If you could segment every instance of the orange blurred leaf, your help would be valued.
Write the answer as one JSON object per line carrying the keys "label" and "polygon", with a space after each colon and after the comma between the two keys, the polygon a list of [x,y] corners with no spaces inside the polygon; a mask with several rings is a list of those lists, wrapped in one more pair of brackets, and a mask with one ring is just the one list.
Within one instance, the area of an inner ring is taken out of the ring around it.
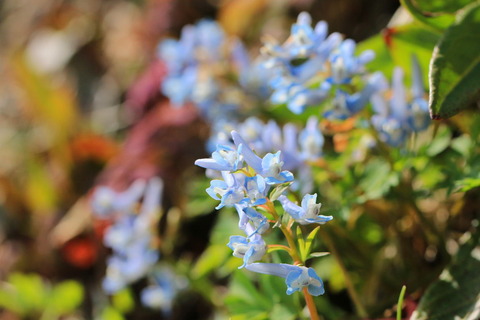
{"label": "orange blurred leaf", "polygon": [[220,23],[227,33],[240,36],[245,34],[246,30],[252,25],[253,21],[258,19],[258,17],[268,4],[270,0],[228,0],[220,9],[218,19]]}
{"label": "orange blurred leaf", "polygon": [[24,92],[27,99],[27,104],[25,102],[26,112],[32,116],[35,120],[39,120],[48,126],[53,132],[54,136],[57,141],[64,141],[75,127],[77,120],[76,106],[73,94],[66,86],[54,85],[48,77],[37,74],[28,64],[21,53],[12,58],[11,64],[15,76],[19,86]]}
{"label": "orange blurred leaf", "polygon": [[31,160],[27,166],[28,170],[28,174],[26,176],[26,181],[25,192],[26,202],[32,211],[38,213],[48,213],[54,210],[58,199],[53,182],[45,169],[40,163],[35,160]]}

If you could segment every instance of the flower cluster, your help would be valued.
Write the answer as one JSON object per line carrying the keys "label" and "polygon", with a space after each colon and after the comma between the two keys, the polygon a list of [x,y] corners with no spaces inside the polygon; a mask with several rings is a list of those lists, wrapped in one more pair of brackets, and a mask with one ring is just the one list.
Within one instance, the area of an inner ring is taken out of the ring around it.
{"label": "flower cluster", "polygon": [[[266,59],[265,65],[274,70],[270,83],[273,90],[270,101],[275,104],[286,104],[291,111],[297,114],[302,113],[307,106],[317,105],[327,100],[333,95],[333,109],[324,114],[328,117],[344,119],[360,111],[366,104],[378,85],[378,75],[374,74],[366,77],[364,65],[375,57],[373,51],[368,50],[356,57],[355,53],[356,43],[350,39],[343,40],[339,32],[328,35],[328,24],[322,20],[312,27],[312,19],[308,13],[302,11],[299,15],[296,23],[292,25],[291,33],[287,40],[281,45],[273,41],[267,42],[261,50]],[[362,82],[363,87],[360,91],[354,84],[354,79]]]}
{"label": "flower cluster", "polygon": [[[214,132],[209,142],[209,149],[213,151],[212,158],[218,159],[218,155],[227,149],[233,151],[235,146],[231,141],[229,132],[235,128],[248,145],[252,147],[258,155],[265,155],[280,150],[283,167],[288,170],[297,172],[298,176],[295,182],[295,186],[300,188],[304,193],[310,191],[312,187],[311,172],[311,168],[310,164],[319,160],[322,155],[322,149],[324,142],[324,138],[319,128],[318,119],[314,116],[310,116],[304,129],[299,130],[295,125],[288,123],[281,128],[275,121],[271,120],[266,123],[255,117],[249,117],[243,122],[238,123],[226,122],[220,124],[214,128]],[[237,170],[239,165],[238,159],[230,159],[234,162],[229,166],[217,167],[217,170]],[[216,149],[212,148],[216,145]]]}
{"label": "flower cluster", "polygon": [[394,147],[401,145],[406,139],[411,132],[418,132],[426,129],[430,123],[428,108],[428,103],[424,96],[424,87],[420,68],[416,59],[413,57],[412,80],[411,95],[407,94],[403,81],[403,70],[397,67],[394,72],[391,89],[391,93],[387,91],[388,87],[385,80],[384,90],[376,93],[372,96],[371,100],[375,113],[371,119],[373,125],[379,133],[381,140]]}
{"label": "flower cluster", "polygon": [[210,74],[202,72],[201,68],[202,64],[212,64],[219,60],[221,49],[225,36],[222,29],[216,22],[208,20],[202,20],[196,26],[188,25],[182,29],[181,37],[178,41],[173,39],[167,39],[161,42],[158,48],[159,57],[165,62],[168,70],[168,77],[162,82],[162,91],[169,97],[171,102],[175,105],[180,106],[188,102],[193,102],[201,106],[209,102],[217,93],[217,88]]}
{"label": "flower cluster", "polygon": [[[310,294],[316,295],[323,294],[323,283],[313,269],[296,265],[261,263],[255,263],[265,256],[267,246],[262,236],[270,228],[270,224],[266,217],[259,210],[259,206],[272,207],[272,202],[278,199],[286,212],[294,220],[301,224],[307,224],[312,223],[323,224],[331,220],[331,216],[319,215],[320,204],[315,204],[316,196],[307,194],[302,202],[302,207],[297,206],[284,195],[276,195],[279,190],[294,182],[294,175],[289,171],[284,169],[282,151],[267,154],[261,158],[251,149],[251,145],[236,131],[231,131],[234,146],[219,145],[211,158],[197,160],[195,164],[204,168],[221,172],[222,180],[213,180],[206,192],[213,198],[220,201],[217,209],[227,206],[234,207],[239,215],[239,227],[247,236],[231,236],[228,245],[233,251],[233,255],[244,260],[242,266],[252,271],[280,276],[286,278],[287,290],[287,295],[307,286]],[[274,217],[278,215],[274,212]]]}
{"label": "flower cluster", "polygon": [[180,277],[170,268],[166,264],[155,268],[150,275],[151,284],[142,290],[140,297],[143,305],[147,306],[153,309],[160,309],[165,315],[169,315],[171,312],[174,299],[178,292],[186,287],[187,283],[186,279]]}
{"label": "flower cluster", "polygon": [[[104,186],[97,187],[92,196],[91,204],[94,212],[99,218],[112,220],[113,224],[106,230],[104,237],[104,245],[112,249],[113,255],[108,259],[106,274],[102,284],[105,291],[110,294],[118,291],[148,274],[159,258],[159,254],[153,245],[154,235],[152,228],[156,225],[160,212],[159,207],[163,186],[163,182],[158,178],[152,178],[147,182],[137,179],[126,191],[118,192]],[[142,207],[137,211],[138,204],[143,197]]]}
{"label": "flower cluster", "polygon": [[[211,20],[201,20],[196,24],[183,27],[180,40],[168,39],[161,42],[158,47],[158,56],[167,66],[167,76],[162,83],[161,90],[175,106],[181,106],[187,103],[195,104],[208,122],[214,123],[221,119],[235,118],[237,111],[245,102],[248,92],[261,96],[266,94],[264,75],[261,65],[252,63],[244,46],[238,39],[228,38],[219,24]],[[232,79],[231,74],[237,74],[239,79]]]}

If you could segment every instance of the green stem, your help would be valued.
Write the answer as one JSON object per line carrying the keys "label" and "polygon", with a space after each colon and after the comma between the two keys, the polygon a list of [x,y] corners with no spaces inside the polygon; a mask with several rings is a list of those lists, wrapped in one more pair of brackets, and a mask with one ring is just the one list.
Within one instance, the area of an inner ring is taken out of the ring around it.
{"label": "green stem", "polygon": [[402,316],[402,311],[404,298],[406,290],[406,286],[404,285],[401,290],[398,301],[397,306],[397,314],[396,318],[397,320],[401,320]]}
{"label": "green stem", "polygon": [[304,264],[304,262],[300,257],[297,247],[290,229],[283,225],[281,225],[280,228],[282,231],[286,239],[291,250],[290,254],[296,265],[300,264]]}
{"label": "green stem", "polygon": [[351,298],[356,310],[359,317],[364,318],[368,317],[368,315],[365,308],[362,304],[358,294],[356,291],[348,271],[343,262],[342,259],[328,233],[321,228],[319,231],[325,243],[329,250],[335,258],[341,270],[345,280],[345,284],[350,297]]}
{"label": "green stem", "polygon": [[[304,264],[304,262],[300,257],[296,244],[290,229],[286,226],[280,223],[280,228],[286,239],[290,250],[289,251],[290,255],[294,261],[294,264]],[[277,222],[280,222],[280,218],[274,207],[273,203],[269,201],[266,206],[267,206],[268,210],[272,215]]]}

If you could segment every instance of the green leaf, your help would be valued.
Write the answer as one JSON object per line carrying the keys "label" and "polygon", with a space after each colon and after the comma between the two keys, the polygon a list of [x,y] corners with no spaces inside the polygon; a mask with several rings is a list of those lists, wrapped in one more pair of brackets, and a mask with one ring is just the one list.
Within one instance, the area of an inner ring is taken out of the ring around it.
{"label": "green leaf", "polygon": [[18,297],[22,302],[25,309],[33,311],[40,311],[44,309],[48,294],[47,289],[44,285],[42,279],[39,275],[33,274],[28,274],[14,273],[9,276],[8,281],[15,288],[18,293]]}
{"label": "green leaf", "polygon": [[456,184],[458,191],[465,192],[470,190],[476,188],[480,187],[480,177],[475,178],[473,177],[469,177],[465,178],[456,182]]}
{"label": "green leaf", "polygon": [[234,306],[233,302],[236,301],[241,300],[243,305],[243,310],[239,310],[233,313],[245,313],[249,310],[259,310],[263,311],[268,310],[272,307],[273,301],[259,292],[258,288],[255,287],[250,278],[246,275],[245,270],[237,270],[234,274],[230,284],[230,290],[227,298],[231,300],[226,301],[228,307],[230,308]]}
{"label": "green leaf", "polygon": [[321,257],[327,256],[331,253],[329,252],[312,252],[314,253],[310,253],[310,256],[309,254],[308,258],[312,258]]}
{"label": "green leaf", "polygon": [[286,307],[281,304],[276,304],[273,308],[271,313],[270,314],[270,319],[287,320],[295,320],[296,318],[296,314],[292,312]]}
{"label": "green leaf", "polygon": [[56,285],[52,290],[50,295],[48,304],[47,308],[48,312],[54,313],[59,315],[66,314],[73,311],[80,306],[83,300],[83,288],[78,282],[71,280],[67,280],[69,281],[64,281]]}
{"label": "green leaf", "polygon": [[[197,262],[192,270],[192,276],[195,278],[200,278],[221,267],[232,253],[231,249],[224,244],[212,244],[206,249],[200,258]],[[238,259],[240,265],[242,261]]]}
{"label": "green leaf", "polygon": [[269,198],[272,202],[273,201],[277,200],[280,195],[286,190],[287,190],[292,183],[293,182],[287,182],[289,183],[284,183],[279,185],[272,190],[269,196]]}
{"label": "green leaf", "polygon": [[472,236],[468,235],[468,239],[460,248],[449,267],[442,272],[438,280],[431,285],[426,291],[420,301],[417,309],[412,316],[410,320],[446,320],[455,319],[472,320],[479,319],[480,313],[480,271],[480,234],[477,229],[477,233]]}
{"label": "green leaf", "polygon": [[452,140],[451,145],[452,149],[453,149],[461,154],[462,156],[467,157],[471,154],[470,153],[471,148],[475,146],[475,144],[470,136],[466,134],[463,135]]}
{"label": "green leaf", "polygon": [[435,16],[429,14],[422,11],[423,8],[420,8],[413,4],[412,0],[400,0],[403,7],[406,8],[415,19],[431,29],[437,32],[441,32],[454,22],[454,16],[450,14],[439,15]]}
{"label": "green leaf", "polygon": [[459,14],[456,21],[445,33],[433,52],[429,77],[430,79],[430,97],[429,106],[432,119],[438,119],[451,117],[460,111],[468,107],[480,98],[480,60],[480,17],[480,1],[476,1]]}
{"label": "green leaf", "polygon": [[412,62],[411,56],[416,55],[422,71],[424,83],[427,83],[428,77],[427,73],[433,49],[440,39],[440,35],[417,24],[409,24],[385,29],[383,33],[372,37],[360,43],[357,48],[357,52],[361,52],[368,49],[373,50],[377,56],[367,66],[370,72],[381,71],[389,78],[391,78],[394,67],[399,65],[405,71],[405,79],[408,85],[411,78]]}
{"label": "green leaf", "polygon": [[358,198],[359,203],[372,199],[376,199],[381,197],[389,191],[392,186],[396,186],[399,181],[398,172],[392,171],[390,165],[385,161],[381,159],[372,159],[365,167],[364,174],[359,184],[360,188],[363,190],[364,194]]}
{"label": "green leaf", "polygon": [[284,251],[289,252],[291,251],[287,248],[289,247],[279,246],[268,246],[267,251],[267,253],[271,253],[277,251]]}
{"label": "green leaf", "polygon": [[378,34],[360,42],[357,46],[357,54],[358,54],[366,50],[373,50],[375,53],[375,58],[367,64],[368,70],[372,72],[379,71],[383,72],[389,79],[392,75],[392,71],[395,65],[386,44],[385,35]]}
{"label": "green leaf", "polygon": [[127,288],[115,293],[112,297],[112,301],[113,307],[124,314],[133,310],[135,306],[135,301],[131,291]]}
{"label": "green leaf", "polygon": [[305,260],[308,259],[309,256],[311,256],[310,254],[313,241],[315,238],[317,234],[320,229],[320,226],[318,226],[314,229],[313,229],[307,237],[306,241],[305,242]]}
{"label": "green leaf", "polygon": [[[232,255],[232,250],[227,245],[230,235],[241,234],[241,230],[238,229],[238,216],[228,208],[220,210],[218,219],[211,233],[210,244],[200,257],[196,262],[191,272],[191,276],[197,279],[205,276],[213,272],[225,271],[224,269],[230,266],[227,262],[228,258]],[[241,259],[236,258],[234,259],[239,261],[237,267],[242,263]]]}
{"label": "green leaf", "polygon": [[431,157],[435,156],[439,154],[445,150],[450,144],[451,140],[451,135],[452,135],[449,128],[445,126],[441,126],[443,127],[440,127],[435,137],[431,143],[428,147],[426,151],[426,154]]}
{"label": "green leaf", "polygon": [[431,59],[433,49],[440,39],[438,34],[415,24],[402,25],[404,26],[395,27],[392,31],[391,40],[391,44],[389,48],[395,66],[399,66],[404,70],[406,83],[410,85],[412,76],[412,56],[415,56],[418,60],[423,77],[424,83],[428,83],[428,76],[426,71],[429,69],[429,63]]}
{"label": "green leaf", "polygon": [[18,292],[12,287],[8,284],[4,284],[0,290],[0,307],[18,314],[23,315],[28,311],[21,301],[18,296]]}
{"label": "green leaf", "polygon": [[451,12],[451,13],[455,12],[469,4],[475,0],[416,0],[415,2],[418,8],[424,12],[432,13],[443,12]]}
{"label": "green leaf", "polygon": [[300,227],[301,226],[297,226],[296,231],[297,240],[298,244],[298,248],[301,259],[304,261],[306,260],[307,254],[305,248],[305,242],[302,231]]}
{"label": "green leaf", "polygon": [[404,285],[401,290],[398,301],[397,306],[397,320],[401,320],[402,316],[402,311],[404,299],[405,294],[406,290],[406,286]]}
{"label": "green leaf", "polygon": [[106,307],[103,311],[101,315],[98,320],[124,320],[124,318],[120,312],[112,307]]}

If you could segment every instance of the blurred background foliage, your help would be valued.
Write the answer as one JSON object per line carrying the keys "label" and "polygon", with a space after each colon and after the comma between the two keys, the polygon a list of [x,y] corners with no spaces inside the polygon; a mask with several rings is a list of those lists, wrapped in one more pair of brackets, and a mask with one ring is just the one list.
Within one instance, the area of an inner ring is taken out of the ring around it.
{"label": "blurred background foliage", "polygon": [[[221,319],[233,314],[232,319],[298,319],[299,296],[286,296],[282,278],[258,277],[235,269],[240,265],[226,245],[229,236],[236,233],[237,222],[233,213],[213,214],[215,203],[204,192],[209,182],[193,164],[195,159],[207,156],[204,146],[209,130],[207,124],[188,108],[171,109],[158,89],[165,72],[156,59],[156,45],[164,36],[178,36],[182,27],[204,17],[217,19],[229,34],[236,35],[246,42],[252,52],[258,51],[263,33],[284,40],[292,22],[300,11],[309,11],[314,21],[327,20],[331,29],[360,42],[358,50],[373,49],[378,57],[367,66],[373,71],[381,70],[389,77],[395,64],[405,68],[406,79],[410,79],[410,55],[416,53],[427,81],[429,61],[434,47],[441,35],[414,21],[397,1],[353,0],[198,0],[3,0],[0,4],[0,140],[2,159],[0,167],[0,319]],[[349,124],[322,123],[331,150],[325,154],[325,163],[313,171],[326,214],[335,213],[335,221],[321,229],[323,242],[315,240],[315,251],[331,251],[330,255],[314,261],[313,265],[325,282],[328,293],[315,301],[324,319],[355,319],[354,304],[348,294],[347,286],[355,286],[371,318],[393,318],[395,304],[402,285],[407,286],[404,316],[410,315],[425,291],[447,265],[463,242],[478,255],[478,235],[468,240],[465,235],[477,227],[480,208],[479,114],[467,111],[449,119],[435,122],[427,132],[418,136],[406,153],[395,150],[390,154],[371,154],[366,162],[348,163],[362,142],[360,132],[353,133]],[[192,284],[177,299],[169,316],[140,306],[138,294],[141,282],[111,297],[102,294],[99,284],[104,273],[107,250],[101,243],[101,232],[106,226],[92,217],[87,197],[96,184],[105,184],[124,190],[134,180],[160,174],[165,183],[163,214],[158,226],[163,254]],[[421,10],[454,12],[464,5],[443,7],[438,2],[421,2]],[[265,114],[282,122],[292,117],[288,109],[268,109]],[[475,292],[480,277],[474,261],[470,261],[471,283],[465,282]],[[465,276],[457,270],[452,275],[460,274],[462,286]],[[437,282],[438,291],[449,291]],[[458,268],[460,259],[451,268]]]}

